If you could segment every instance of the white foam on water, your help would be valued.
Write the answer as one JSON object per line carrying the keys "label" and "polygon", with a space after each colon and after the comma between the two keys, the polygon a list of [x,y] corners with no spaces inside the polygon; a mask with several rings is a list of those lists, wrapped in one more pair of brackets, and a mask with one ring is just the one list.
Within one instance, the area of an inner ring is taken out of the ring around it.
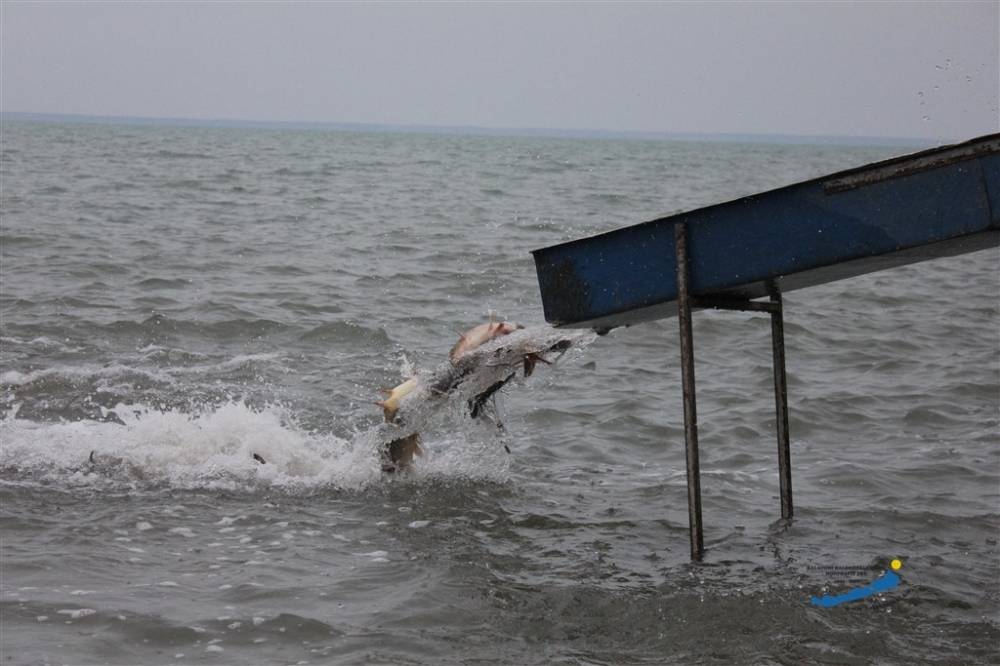
{"label": "white foam on water", "polygon": [[72,382],[92,382],[100,388],[110,388],[116,384],[112,383],[125,377],[140,376],[148,380],[163,383],[172,383],[173,379],[170,375],[164,372],[147,368],[139,368],[121,364],[113,364],[105,366],[89,365],[63,366],[26,372],[10,370],[0,374],[0,384],[15,386],[21,386],[45,379],[56,379]]}
{"label": "white foam on water", "polygon": [[[54,349],[66,352],[74,352],[82,350],[78,347],[69,347],[61,341],[45,336],[40,336],[27,340],[13,336],[0,336],[0,344],[8,344],[27,345],[38,348],[44,348]],[[67,338],[65,342],[70,342]]]}
{"label": "white foam on water", "polygon": [[225,372],[235,370],[246,364],[253,363],[268,363],[279,368],[285,367],[277,363],[283,356],[279,353],[259,353],[257,354],[244,354],[221,360],[214,360],[204,363],[182,366],[178,365],[165,368],[163,370],[173,376],[190,375],[199,375],[210,373]]}
{"label": "white foam on water", "polygon": [[[74,487],[122,484],[129,488],[166,485],[174,488],[247,490],[277,488],[293,493],[325,488],[355,490],[400,480],[410,483],[454,478],[506,482],[510,463],[493,428],[468,418],[467,400],[517,370],[521,355],[546,348],[561,340],[571,340],[574,349],[585,347],[594,337],[592,333],[525,329],[488,344],[474,352],[480,357],[445,396],[429,388],[451,372],[447,363],[432,373],[417,373],[424,385],[401,405],[407,425],[421,433],[426,454],[420,457],[409,474],[386,476],[381,471],[380,448],[390,439],[406,434],[401,426],[381,424],[345,438],[329,433],[308,431],[298,426],[294,414],[280,404],[254,408],[237,401],[186,411],[180,408],[159,408],[142,404],[117,404],[112,410],[121,421],[36,422],[18,418],[14,408],[0,422],[0,469],[3,483],[23,483],[26,479]],[[3,381],[17,386],[53,374],[112,379],[127,373],[146,372],[113,364],[104,368],[78,368],[4,373]],[[272,355],[249,355],[230,359],[229,364],[272,359]],[[191,529],[172,528],[174,535],[193,536]],[[227,517],[219,522],[227,527],[241,517]],[[144,521],[135,526],[140,532],[153,526]],[[267,461],[263,465],[254,459],[255,454]],[[404,373],[413,369],[404,362]],[[161,380],[169,371],[158,371]]]}
{"label": "white foam on water", "polygon": [[[142,405],[117,405],[114,410],[124,424],[93,421],[42,423],[8,417],[0,423],[0,468],[38,474],[76,486],[119,481],[135,484],[162,483],[184,488],[232,488],[268,486],[293,490],[329,486],[356,489],[379,479],[381,474],[376,452],[332,435],[307,432],[293,425],[282,407],[253,408],[234,401],[195,415],[174,409],[162,410]],[[267,464],[255,462],[254,453],[263,457]],[[88,462],[93,450],[95,464]]]}
{"label": "white foam on water", "polygon": [[[425,436],[423,455],[410,473],[394,479],[381,473],[379,431],[364,431],[349,440],[331,434],[307,432],[294,425],[280,406],[257,410],[235,401],[200,414],[135,405],[117,405],[114,409],[124,423],[89,421],[42,423],[9,417],[0,422],[0,469],[17,484],[28,477],[71,487],[121,485],[132,488],[165,484],[179,489],[233,489],[278,488],[291,492],[306,492],[320,488],[355,489],[402,480],[413,482],[443,478],[463,478],[504,482],[508,475],[509,463],[497,441],[476,441],[476,432],[465,436]],[[191,528],[177,526],[168,531],[176,536],[193,536]],[[143,520],[135,525],[138,531],[153,529],[151,524]],[[252,455],[259,454],[267,463],[257,463]]]}

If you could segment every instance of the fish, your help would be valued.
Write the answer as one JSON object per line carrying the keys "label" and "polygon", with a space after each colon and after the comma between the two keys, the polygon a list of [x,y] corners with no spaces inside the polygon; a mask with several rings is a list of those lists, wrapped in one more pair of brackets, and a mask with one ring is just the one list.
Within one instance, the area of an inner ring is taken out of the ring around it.
{"label": "fish", "polygon": [[410,435],[392,440],[385,445],[381,470],[386,473],[394,473],[409,469],[415,456],[421,456],[424,452],[420,445],[421,439],[419,433],[414,433]]}
{"label": "fish", "polygon": [[449,352],[449,359],[454,363],[464,355],[490,341],[499,337],[510,334],[517,330],[525,328],[522,325],[510,322],[497,322],[492,320],[474,327],[463,333],[459,333],[459,340]]}
{"label": "fish", "polygon": [[[519,363],[523,366],[523,377],[526,379],[531,376],[537,363],[542,363],[546,365],[551,365],[555,362],[549,360],[542,354],[558,352],[560,356],[573,345],[570,339],[562,339],[545,345],[537,351],[524,350]],[[487,401],[516,377],[516,372],[512,372],[504,378],[497,381],[468,401],[471,417],[476,418],[480,415]],[[508,366],[512,364],[518,364],[515,354],[515,360],[507,362]],[[497,422],[498,427],[503,427]]]}
{"label": "fish", "polygon": [[[459,339],[449,352],[449,362],[454,363],[474,350],[495,339],[524,328],[522,325],[510,322],[497,322],[492,319],[488,322],[481,324],[459,334]],[[386,443],[383,448],[383,471],[392,473],[409,467],[415,455],[422,455],[419,433],[412,434],[394,439]],[[418,387],[418,380],[412,377],[391,389],[380,389],[387,397],[374,403],[383,408],[383,416],[386,423],[394,423],[402,400]],[[474,418],[482,410],[482,404],[472,409]]]}
{"label": "fish", "polygon": [[381,441],[382,470],[389,473],[407,471],[423,450],[420,443],[420,431],[433,420],[436,413],[450,404],[461,401],[467,406],[469,417],[493,423],[501,433],[505,431],[492,400],[501,390],[514,384],[524,366],[524,377],[530,377],[537,363],[551,365],[571,347],[593,336],[588,332],[522,330],[516,327],[510,332],[482,341],[478,346],[467,348],[453,360],[451,356],[432,370],[419,370],[397,394],[394,388],[392,397],[400,396],[390,406],[390,414],[376,432],[376,441]]}
{"label": "fish", "polygon": [[[449,356],[450,360],[455,363],[464,355],[499,337],[510,334],[518,330],[524,329],[523,325],[510,322],[497,322],[491,321],[477,326],[464,333],[459,334],[460,339],[451,350]],[[547,360],[538,353],[529,353],[523,358],[524,377],[530,377],[538,363],[549,364]]]}
{"label": "fish", "polygon": [[[500,391],[514,382],[523,367],[523,378],[531,376],[537,364],[551,365],[570,348],[593,335],[588,332],[578,332],[523,330],[522,326],[506,322],[505,328],[497,328],[495,321],[469,329],[446,360],[430,371],[421,371],[390,392],[389,398],[381,402],[386,419],[378,432],[377,440],[384,442],[381,448],[383,471],[405,471],[423,451],[419,440],[421,427],[430,422],[435,412],[458,399],[466,403],[470,418],[493,422],[500,431],[505,431],[494,408],[488,409],[491,399]],[[455,352],[463,342],[465,347]]]}
{"label": "fish", "polygon": [[400,401],[417,387],[417,382],[416,378],[412,377],[392,389],[380,389],[387,397],[383,400],[376,401],[375,404],[382,407],[385,420],[387,423],[393,421],[400,405]]}

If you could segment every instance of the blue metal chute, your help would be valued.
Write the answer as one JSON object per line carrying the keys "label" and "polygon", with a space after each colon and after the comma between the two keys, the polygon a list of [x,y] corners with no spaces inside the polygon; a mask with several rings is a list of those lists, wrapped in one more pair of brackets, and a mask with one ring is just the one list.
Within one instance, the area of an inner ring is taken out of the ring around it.
{"label": "blue metal chute", "polygon": [[533,251],[546,321],[558,326],[606,329],[675,315],[677,295],[674,224],[687,224],[691,296],[762,298],[775,287],[783,292],[936,257],[953,255],[1000,244],[1000,133],[889,160],[726,202]]}
{"label": "blue metal chute", "polygon": [[697,416],[691,310],[709,308],[767,313],[771,319],[779,483],[782,519],[793,517],[792,484],[783,319],[782,292],[806,287],[918,261],[982,249],[1000,244],[1000,133],[958,144],[920,152],[738,199],[533,251],[546,320],[555,326],[593,328],[600,331],[678,314],[685,431],[691,559],[702,560],[704,550],[701,504]]}

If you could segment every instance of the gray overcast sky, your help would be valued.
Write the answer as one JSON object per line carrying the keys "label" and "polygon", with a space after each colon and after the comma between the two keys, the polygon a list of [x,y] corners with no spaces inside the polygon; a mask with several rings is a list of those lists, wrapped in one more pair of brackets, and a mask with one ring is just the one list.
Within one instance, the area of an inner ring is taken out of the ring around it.
{"label": "gray overcast sky", "polygon": [[858,3],[581,3],[527,4],[171,3],[0,2],[0,109],[11,111],[169,117],[660,131],[903,136],[958,139],[998,131],[1000,2]]}

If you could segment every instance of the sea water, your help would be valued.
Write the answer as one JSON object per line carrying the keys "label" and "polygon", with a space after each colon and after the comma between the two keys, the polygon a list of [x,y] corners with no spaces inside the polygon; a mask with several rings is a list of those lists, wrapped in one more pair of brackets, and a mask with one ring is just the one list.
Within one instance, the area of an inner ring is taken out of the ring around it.
{"label": "sea water", "polygon": [[[761,663],[987,663],[997,657],[1000,505],[998,253],[996,249],[904,267],[787,294],[785,304],[795,519],[780,521],[768,320],[748,313],[697,313],[695,319],[706,559],[690,564],[677,327],[674,319],[614,331],[501,392],[502,435],[455,412],[424,435],[425,453],[409,475],[383,475],[373,433],[382,418],[378,390],[443,361],[460,331],[496,316],[545,330],[530,250],[889,157],[900,148],[500,137],[18,122],[4,120],[2,143],[0,339],[0,447],[2,663]],[[895,557],[902,562],[900,586],[877,597],[829,608],[811,605],[812,596],[841,593],[876,579]]]}

